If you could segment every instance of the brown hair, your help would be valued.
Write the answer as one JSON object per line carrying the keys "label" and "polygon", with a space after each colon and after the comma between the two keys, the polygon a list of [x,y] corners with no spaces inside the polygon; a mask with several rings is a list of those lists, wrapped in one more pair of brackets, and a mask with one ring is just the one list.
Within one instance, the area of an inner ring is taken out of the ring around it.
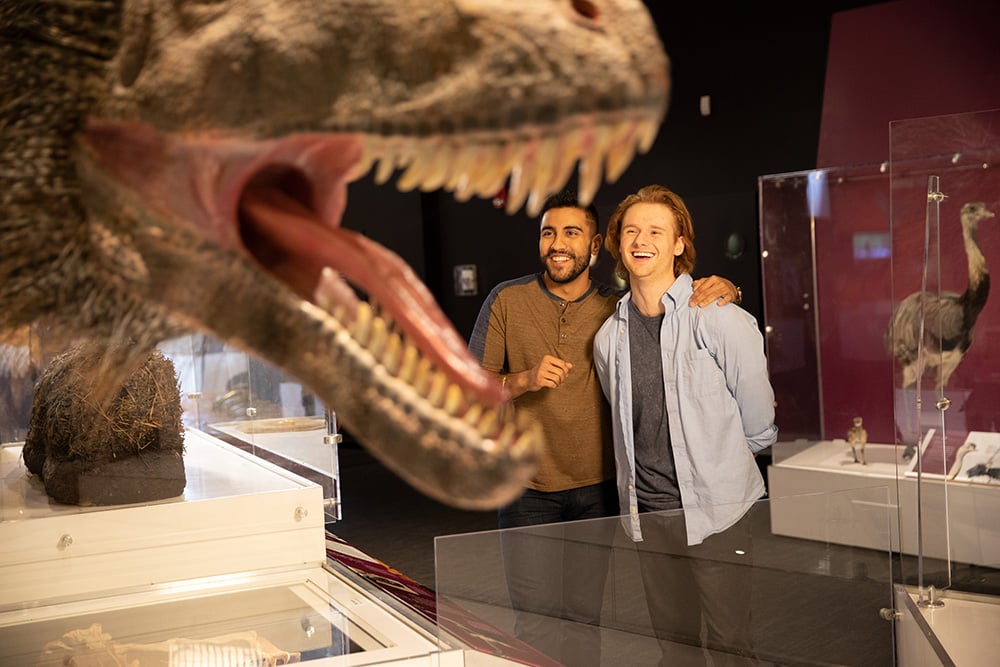
{"label": "brown hair", "polygon": [[620,232],[623,218],[630,207],[638,203],[665,204],[675,215],[677,236],[684,238],[684,249],[681,255],[675,258],[674,267],[675,277],[683,273],[691,273],[694,268],[696,256],[694,245],[694,234],[692,218],[682,199],[675,193],[661,185],[649,185],[642,188],[636,193],[628,196],[621,202],[609,220],[604,246],[616,261],[615,274],[627,281],[630,277],[620,257]]}

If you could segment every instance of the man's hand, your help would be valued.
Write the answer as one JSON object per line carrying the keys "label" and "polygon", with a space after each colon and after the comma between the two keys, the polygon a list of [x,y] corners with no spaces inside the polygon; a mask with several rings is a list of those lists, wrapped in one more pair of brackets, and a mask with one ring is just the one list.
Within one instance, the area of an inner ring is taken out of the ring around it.
{"label": "man's hand", "polygon": [[573,365],[569,362],[550,355],[544,355],[537,365],[529,370],[508,375],[505,385],[513,399],[528,391],[537,391],[544,388],[556,388],[565,380]]}
{"label": "man's hand", "polygon": [[689,302],[691,307],[703,307],[714,302],[721,306],[731,302],[740,304],[742,300],[742,295],[739,289],[727,279],[715,275],[693,281],[694,290]]}

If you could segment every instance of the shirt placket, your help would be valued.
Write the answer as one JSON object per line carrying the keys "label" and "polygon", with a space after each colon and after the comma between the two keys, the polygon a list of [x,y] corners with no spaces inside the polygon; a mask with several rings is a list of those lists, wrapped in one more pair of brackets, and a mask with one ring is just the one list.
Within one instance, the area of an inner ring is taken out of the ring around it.
{"label": "shirt placket", "polygon": [[619,419],[621,426],[626,432],[622,434],[626,447],[630,470],[628,488],[629,512],[633,530],[638,534],[640,529],[639,525],[637,499],[635,488],[635,458],[633,437],[631,431],[631,400],[623,400],[631,396],[631,378],[625,376],[623,369],[630,366],[621,364],[623,359],[628,360],[629,351],[627,346],[628,338],[628,325],[627,315],[620,311],[617,320],[615,363],[614,371],[617,377],[617,384],[620,398],[624,399],[618,401],[618,408],[621,412]]}
{"label": "shirt placket", "polygon": [[665,300],[667,311],[661,331],[661,340],[671,342],[667,345],[662,346],[661,355],[664,377],[664,392],[670,432],[670,445],[672,449],[678,486],[683,504],[685,498],[692,499],[693,479],[687,456],[683,430],[680,425],[678,401],[683,401],[678,384],[679,379],[677,370],[676,361],[682,354],[679,325],[681,319],[678,311],[669,300]]}
{"label": "shirt placket", "polygon": [[[572,313],[571,303],[565,300],[558,300],[558,315],[557,338],[556,343],[557,349],[563,349],[569,341],[570,317],[576,313]],[[565,358],[564,354],[559,357]]]}

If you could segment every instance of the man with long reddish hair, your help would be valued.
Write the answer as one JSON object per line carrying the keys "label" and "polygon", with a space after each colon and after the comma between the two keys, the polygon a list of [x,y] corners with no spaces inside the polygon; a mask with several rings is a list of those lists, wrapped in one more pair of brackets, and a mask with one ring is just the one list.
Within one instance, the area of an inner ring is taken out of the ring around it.
{"label": "man with long reddish hair", "polygon": [[619,500],[626,528],[635,541],[644,541],[638,552],[651,617],[666,663],[677,657],[680,643],[716,650],[715,659],[744,665],[752,660],[749,595],[750,540],[744,515],[766,489],[753,455],[775,442],[774,399],[768,377],[762,337],[754,317],[733,304],[701,310],[690,306],[695,251],[692,218],[681,198],[663,186],[651,185],[624,199],[609,221],[605,246],[617,262],[616,271],[631,288],[595,336],[594,357],[598,375],[611,407]]}

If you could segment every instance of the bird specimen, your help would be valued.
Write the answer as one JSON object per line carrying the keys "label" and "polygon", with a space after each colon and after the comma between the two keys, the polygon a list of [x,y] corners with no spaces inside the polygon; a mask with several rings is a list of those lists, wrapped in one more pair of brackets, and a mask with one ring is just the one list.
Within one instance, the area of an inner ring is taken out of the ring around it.
{"label": "bird specimen", "polygon": [[[961,294],[946,292],[935,293],[920,291],[911,294],[902,300],[891,317],[886,336],[886,342],[892,354],[902,366],[902,387],[907,388],[915,384],[926,370],[936,370],[937,387],[944,389],[972,343],[974,325],[988,298],[990,279],[985,257],[978,243],[977,235],[979,222],[995,216],[982,202],[969,202],[962,206],[960,216],[965,251],[968,263],[968,288]],[[922,344],[923,354],[917,354]]]}

